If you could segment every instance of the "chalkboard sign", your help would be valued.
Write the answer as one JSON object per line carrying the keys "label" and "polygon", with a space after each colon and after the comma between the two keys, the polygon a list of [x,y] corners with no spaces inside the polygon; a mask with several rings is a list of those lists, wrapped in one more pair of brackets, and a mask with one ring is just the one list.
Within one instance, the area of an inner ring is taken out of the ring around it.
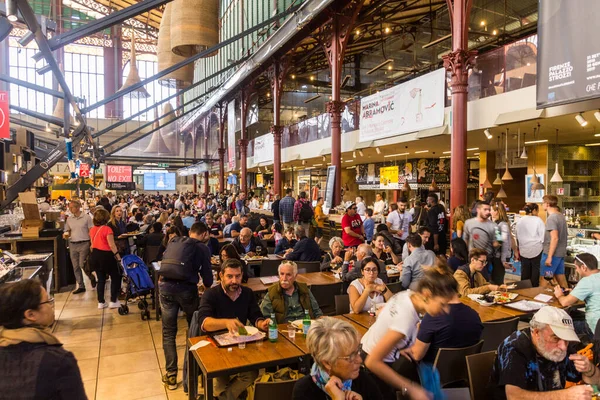
{"label": "chalkboard sign", "polygon": [[328,166],[327,174],[326,189],[325,194],[324,207],[327,209],[331,209],[334,196],[335,176],[336,170],[336,166]]}

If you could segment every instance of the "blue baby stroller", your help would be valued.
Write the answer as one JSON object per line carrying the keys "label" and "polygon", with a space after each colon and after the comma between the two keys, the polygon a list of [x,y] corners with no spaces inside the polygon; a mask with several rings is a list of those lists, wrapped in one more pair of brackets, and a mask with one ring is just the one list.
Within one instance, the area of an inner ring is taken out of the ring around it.
{"label": "blue baby stroller", "polygon": [[119,307],[118,312],[121,316],[129,313],[129,309],[127,304],[129,300],[137,298],[138,302],[138,308],[142,311],[141,316],[142,320],[150,320],[150,313],[146,296],[153,293],[154,285],[148,272],[148,268],[138,256],[134,255],[127,255],[122,258],[122,265],[127,282],[125,302]]}

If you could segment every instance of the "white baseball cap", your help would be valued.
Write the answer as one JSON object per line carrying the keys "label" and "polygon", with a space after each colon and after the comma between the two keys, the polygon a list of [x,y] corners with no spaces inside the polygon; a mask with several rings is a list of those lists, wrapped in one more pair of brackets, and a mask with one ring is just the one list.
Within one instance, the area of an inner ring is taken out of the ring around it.
{"label": "white baseball cap", "polygon": [[566,341],[581,342],[575,331],[572,319],[567,312],[562,309],[550,306],[544,306],[533,316],[532,321],[536,321],[536,322],[549,325],[556,336]]}

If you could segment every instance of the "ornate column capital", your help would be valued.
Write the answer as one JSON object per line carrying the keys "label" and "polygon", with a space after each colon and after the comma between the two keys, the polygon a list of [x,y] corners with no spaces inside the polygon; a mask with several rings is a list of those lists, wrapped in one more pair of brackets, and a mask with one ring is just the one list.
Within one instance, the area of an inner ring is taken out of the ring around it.
{"label": "ornate column capital", "polygon": [[274,141],[279,143],[281,142],[281,138],[283,134],[284,128],[284,126],[278,125],[272,125],[270,129],[270,130],[274,137]]}
{"label": "ornate column capital", "polygon": [[334,101],[336,100],[326,103],[328,113],[333,116],[335,114],[341,115],[345,109],[346,103],[341,101]]}
{"label": "ornate column capital", "polygon": [[223,148],[218,148],[218,153],[220,157],[224,157],[226,153],[227,149]]}
{"label": "ornate column capital", "polygon": [[451,81],[450,85],[453,93],[466,93],[468,90],[468,70],[475,65],[475,57],[477,53],[476,51],[469,51],[461,49],[461,50],[454,51],[448,54],[443,56],[444,68],[451,73]]}
{"label": "ornate column capital", "polygon": [[240,150],[244,153],[248,152],[247,151],[247,148],[249,141],[248,139],[239,139],[238,142],[238,146],[239,144]]}

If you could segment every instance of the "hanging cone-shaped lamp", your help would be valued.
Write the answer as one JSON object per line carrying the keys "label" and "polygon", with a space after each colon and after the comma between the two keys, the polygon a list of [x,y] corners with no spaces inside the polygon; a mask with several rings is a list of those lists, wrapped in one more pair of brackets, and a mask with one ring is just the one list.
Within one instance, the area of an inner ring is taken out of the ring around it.
{"label": "hanging cone-shaped lamp", "polygon": [[402,187],[402,191],[406,192],[410,192],[411,190],[410,186],[407,181],[406,178]]}
{"label": "hanging cone-shaped lamp", "polygon": [[437,192],[439,189],[436,182],[435,183],[435,178],[433,178],[430,186],[429,189],[430,192]]}
{"label": "hanging cone-shaped lamp", "polygon": [[538,190],[545,190],[545,185],[542,183],[537,175],[535,169],[534,171],[534,175],[531,181],[532,185],[531,189],[535,191]]}
{"label": "hanging cone-shaped lamp", "polygon": [[[187,58],[209,48],[214,46],[219,43],[219,0],[174,0],[171,17],[171,35],[170,39],[172,52],[176,54]],[[212,56],[217,54],[217,51],[206,56]]]}
{"label": "hanging cone-shaped lamp", "polygon": [[557,183],[563,182],[563,179],[559,172],[559,170],[558,163],[555,163],[555,171],[550,181],[550,182]]}
{"label": "hanging cone-shaped lamp", "polygon": [[144,151],[144,153],[159,154],[157,155],[170,153],[170,150],[164,141],[161,133],[159,129],[158,113],[155,108],[155,115],[154,122],[151,129],[155,130],[152,136],[149,144]]}
{"label": "hanging cone-shaped lamp", "polygon": [[507,195],[503,188],[503,185],[502,185],[500,190],[496,196],[496,198],[501,198],[499,199],[507,198]]}
{"label": "hanging cone-shaped lamp", "polygon": [[527,150],[526,152],[526,148],[527,147],[523,146],[523,150],[520,156],[521,159],[527,159],[528,157]]}
{"label": "hanging cone-shaped lamp", "polygon": [[513,180],[513,178],[509,171],[508,167],[508,163],[506,163],[506,168],[503,176],[502,177],[502,181],[511,180]]}
{"label": "hanging cone-shaped lamp", "polygon": [[[132,29],[131,50],[130,69],[124,85],[118,90],[122,90],[140,82],[141,81],[137,67],[136,62],[135,39],[135,34]],[[143,86],[139,88],[128,93],[128,96],[135,98],[148,98],[151,96]]]}
{"label": "hanging cone-shaped lamp", "polygon": [[[173,53],[171,49],[171,20],[172,6],[169,2],[164,9],[158,35],[157,48],[158,72],[162,71],[186,59],[186,58]],[[193,81],[194,71],[194,63],[190,63],[185,66],[159,79],[161,85],[179,89],[185,88],[191,85]]]}
{"label": "hanging cone-shaped lamp", "polygon": [[486,176],[486,179],[482,185],[484,189],[491,189],[493,187],[488,178]]}
{"label": "hanging cone-shaped lamp", "polygon": [[493,183],[493,185],[501,185],[502,183],[502,179],[500,177],[499,173],[497,173],[497,176]]}

